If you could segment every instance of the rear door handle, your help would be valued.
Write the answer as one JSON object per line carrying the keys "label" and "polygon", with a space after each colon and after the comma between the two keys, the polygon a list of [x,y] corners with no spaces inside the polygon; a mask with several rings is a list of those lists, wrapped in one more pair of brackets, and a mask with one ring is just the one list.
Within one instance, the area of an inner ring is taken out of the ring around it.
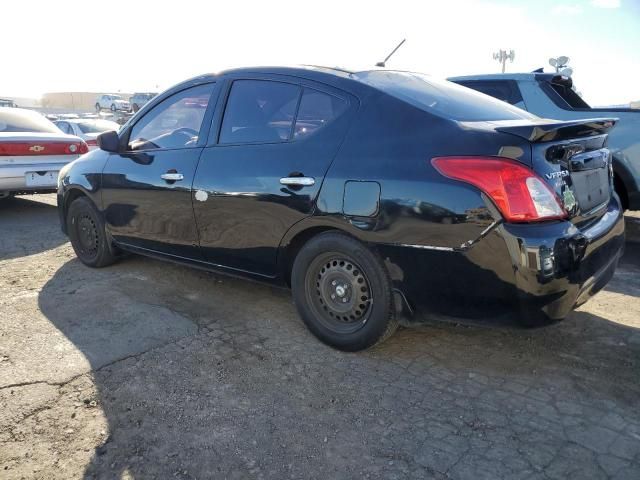
{"label": "rear door handle", "polygon": [[161,175],[161,178],[166,181],[180,181],[184,179],[184,175],[180,173],[174,172],[168,172]]}
{"label": "rear door handle", "polygon": [[293,186],[313,186],[315,183],[315,179],[311,177],[306,177],[300,176],[302,177],[284,177],[280,179],[280,183],[284,185]]}

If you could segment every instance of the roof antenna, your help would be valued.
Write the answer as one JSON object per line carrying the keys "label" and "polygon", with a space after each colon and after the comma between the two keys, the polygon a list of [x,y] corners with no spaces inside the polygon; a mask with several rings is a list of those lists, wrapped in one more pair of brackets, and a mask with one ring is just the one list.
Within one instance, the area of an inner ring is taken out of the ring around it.
{"label": "roof antenna", "polygon": [[375,67],[380,67],[384,68],[386,67],[386,63],[393,54],[405,43],[406,39],[403,39],[393,50],[385,59],[384,61],[376,63]]}

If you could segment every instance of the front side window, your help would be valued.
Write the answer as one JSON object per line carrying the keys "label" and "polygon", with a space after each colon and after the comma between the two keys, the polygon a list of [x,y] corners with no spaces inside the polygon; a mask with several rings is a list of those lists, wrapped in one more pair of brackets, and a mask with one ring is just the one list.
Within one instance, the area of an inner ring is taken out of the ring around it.
{"label": "front side window", "polygon": [[294,131],[294,137],[299,138],[307,136],[330,123],[347,109],[347,103],[343,100],[334,96],[313,90],[305,89],[300,103]]}
{"label": "front side window", "polygon": [[224,144],[239,143],[261,143],[286,141],[290,139],[301,88],[295,85],[280,82],[257,80],[238,80],[233,83],[228,99],[220,132],[219,142]]}
{"label": "front side window", "polygon": [[203,120],[213,88],[213,84],[206,84],[187,89],[167,98],[142,117],[134,126],[129,137],[129,149],[133,151],[155,149],[168,149],[196,147]]}

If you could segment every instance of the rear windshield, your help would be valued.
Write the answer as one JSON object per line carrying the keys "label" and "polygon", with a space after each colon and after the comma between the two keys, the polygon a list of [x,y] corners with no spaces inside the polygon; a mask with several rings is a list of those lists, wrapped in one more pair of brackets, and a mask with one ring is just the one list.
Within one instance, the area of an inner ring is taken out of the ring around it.
{"label": "rear windshield", "polygon": [[525,111],[489,96],[445,80],[440,80],[418,73],[386,71],[370,71],[353,74],[354,78],[407,102],[416,107],[439,116],[459,121],[485,121],[500,120],[533,119],[537,117]]}
{"label": "rear windshield", "polygon": [[78,122],[78,125],[82,133],[101,133],[107,131],[118,131],[119,127],[117,123],[104,120],[100,120],[96,121]]}
{"label": "rear windshield", "polygon": [[0,132],[27,132],[50,133],[61,133],[57,126],[37,112],[28,110],[12,108],[0,108]]}

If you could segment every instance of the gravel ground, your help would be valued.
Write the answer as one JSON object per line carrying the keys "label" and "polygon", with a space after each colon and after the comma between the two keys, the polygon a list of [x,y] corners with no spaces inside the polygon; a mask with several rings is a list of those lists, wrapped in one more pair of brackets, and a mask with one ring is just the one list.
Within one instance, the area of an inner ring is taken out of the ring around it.
{"label": "gravel ground", "polygon": [[[59,228],[53,195],[8,200],[0,205],[0,479],[303,478],[376,478],[535,479],[640,478],[640,244],[629,242],[622,265],[608,287],[562,323],[539,330],[511,330],[436,324],[401,331],[378,348],[359,354],[342,354],[319,343],[303,328],[286,291],[134,256],[106,269],[92,270],[80,265]],[[638,232],[638,216],[627,218],[632,231]]]}

